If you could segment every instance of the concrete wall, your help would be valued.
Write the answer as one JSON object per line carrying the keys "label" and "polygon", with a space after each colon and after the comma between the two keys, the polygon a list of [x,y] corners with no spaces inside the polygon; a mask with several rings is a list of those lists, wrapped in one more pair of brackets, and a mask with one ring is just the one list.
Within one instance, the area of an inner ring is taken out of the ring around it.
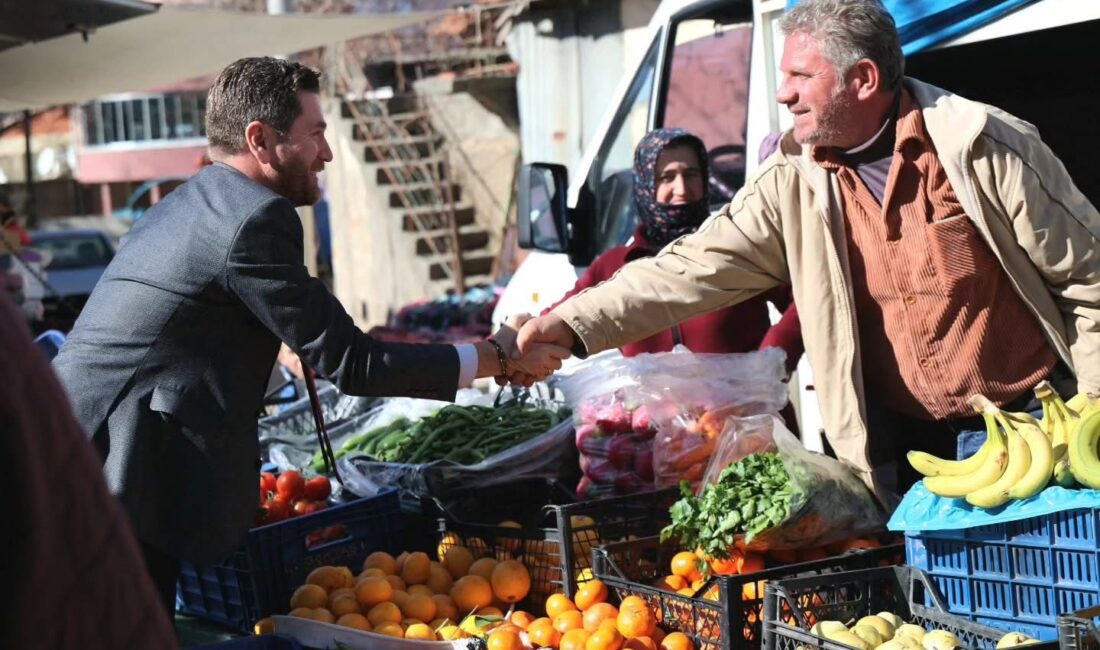
{"label": "concrete wall", "polygon": [[338,102],[329,99],[326,103],[326,120],[330,127],[327,137],[334,153],[334,160],[326,167],[325,181],[330,210],[334,285],[334,292],[359,326],[365,329],[386,323],[389,313],[420,298],[434,297],[424,262],[416,259],[414,239],[402,232],[400,216],[388,208],[388,194],[377,186],[373,165],[369,168],[363,161],[363,144],[351,139],[351,121],[341,118]]}

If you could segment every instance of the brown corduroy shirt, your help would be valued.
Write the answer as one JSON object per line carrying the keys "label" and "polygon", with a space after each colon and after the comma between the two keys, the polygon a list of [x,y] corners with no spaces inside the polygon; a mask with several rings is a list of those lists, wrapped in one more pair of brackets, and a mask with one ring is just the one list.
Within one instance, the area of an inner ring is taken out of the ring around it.
{"label": "brown corduroy shirt", "polygon": [[839,151],[821,147],[812,150],[816,163],[837,174],[841,191],[863,368],[869,393],[886,408],[925,420],[941,420],[975,415],[966,400],[979,391],[1000,405],[1009,402],[1050,374],[1058,360],[1034,317],[1014,290],[1005,272],[962,208],[926,132],[920,109],[904,89],[898,107],[892,158],[881,204]]}

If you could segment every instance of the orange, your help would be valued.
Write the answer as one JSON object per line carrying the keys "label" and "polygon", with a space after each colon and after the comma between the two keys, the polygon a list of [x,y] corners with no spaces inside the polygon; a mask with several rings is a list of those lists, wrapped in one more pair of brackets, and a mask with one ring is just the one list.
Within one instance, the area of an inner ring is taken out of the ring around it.
{"label": "orange", "polygon": [[373,632],[398,638],[404,638],[405,633],[403,628],[399,623],[393,622],[386,622],[373,628]]}
{"label": "orange", "polygon": [[354,597],[356,591],[352,588],[342,587],[329,592],[328,598],[328,607],[331,609],[333,603],[339,595],[350,595]]}
{"label": "orange", "polygon": [[382,569],[378,568],[371,568],[365,569],[357,576],[357,581],[363,579],[367,577],[383,577],[386,575]]}
{"label": "orange", "polygon": [[762,599],[764,597],[765,585],[765,581],[761,580],[762,581],[750,582],[743,585],[743,598],[750,600]]}
{"label": "orange", "polygon": [[555,618],[563,612],[577,609],[574,603],[563,594],[560,593],[550,594],[546,601],[545,607],[547,615],[552,618]]}
{"label": "orange", "polygon": [[350,613],[339,617],[336,621],[337,625],[353,628],[365,631],[369,631],[373,628],[366,617],[359,613]]}
{"label": "orange", "polygon": [[660,650],[694,650],[694,644],[691,638],[684,634],[679,632],[675,632],[667,634],[659,645]]}
{"label": "orange", "polygon": [[553,619],[553,626],[560,632],[564,633],[570,630],[583,629],[583,616],[582,612],[575,610],[568,610]]}
{"label": "orange", "polygon": [[409,586],[406,591],[410,596],[419,594],[424,595],[429,597],[435,594],[427,585],[421,584],[415,584]]}
{"label": "orange", "polygon": [[432,641],[436,641],[436,635],[434,629],[423,623],[417,623],[407,627],[405,631],[404,638],[408,639]]}
{"label": "orange", "polygon": [[528,612],[517,610],[512,613],[508,618],[508,622],[522,629],[526,629],[531,622],[536,618]]}
{"label": "orange", "polygon": [[623,647],[625,640],[621,634],[616,629],[608,627],[603,627],[595,631],[591,634],[586,642],[585,650],[619,650]]}
{"label": "orange", "polygon": [[491,632],[487,640],[487,644],[488,650],[523,650],[524,647],[519,635],[515,632],[510,630],[498,630]]}
{"label": "orange", "polygon": [[485,541],[478,537],[471,537],[466,540],[465,546],[471,551],[475,558],[483,557],[489,554],[489,548]]}
{"label": "orange", "polygon": [[396,566],[396,570],[392,573],[399,574],[404,565],[404,563],[410,553],[408,551],[404,551],[395,558]]}
{"label": "orange", "polygon": [[468,575],[479,575],[487,580],[491,580],[491,576],[493,571],[498,564],[498,560],[491,558],[482,558],[477,560],[468,568]]}
{"label": "orange", "polygon": [[582,611],[597,603],[605,602],[608,595],[608,591],[606,585],[598,579],[594,579],[581,585],[578,589],[574,597],[574,601],[577,607]]}
{"label": "orange", "polygon": [[254,634],[257,635],[269,634],[273,633],[273,619],[270,617],[266,617],[257,621],[254,626]]}
{"label": "orange", "polygon": [[430,572],[430,560],[426,553],[420,552],[414,552],[407,557],[401,570],[401,577],[407,585],[424,584],[428,579]]}
{"label": "orange", "polygon": [[394,604],[390,602],[384,602],[376,605],[369,610],[367,617],[371,624],[377,628],[378,626],[388,622],[392,623],[399,624],[402,619],[402,615],[400,609]]}
{"label": "orange", "polygon": [[505,603],[516,603],[526,597],[530,590],[531,584],[531,579],[527,569],[523,564],[515,560],[507,560],[497,564],[491,576],[491,583],[493,594]]}
{"label": "orange", "polygon": [[328,592],[344,587],[345,578],[342,572],[338,568],[331,566],[321,566],[311,571],[306,578],[306,584],[314,584],[322,587]]}
{"label": "orange", "polygon": [[681,595],[693,596],[696,590],[689,586],[681,589],[677,590],[677,593]]}
{"label": "orange", "polygon": [[312,617],[313,608],[298,607],[291,610],[288,614],[288,616],[311,619]]}
{"label": "orange", "polygon": [[354,613],[360,613],[361,610],[359,602],[354,594],[341,594],[333,599],[328,607],[337,618],[345,614]]}
{"label": "orange", "polygon": [[690,581],[695,581],[701,578],[698,566],[700,559],[693,553],[685,551],[677,553],[672,559],[671,564],[671,570],[674,575],[680,576]]}
{"label": "orange", "polygon": [[627,609],[621,610],[616,620],[617,624],[617,630],[622,634],[624,638],[643,637],[647,637],[651,636],[656,628],[656,622],[655,618],[648,608],[640,609]]}
{"label": "orange", "polygon": [[383,602],[389,601],[393,597],[394,590],[388,581],[380,577],[369,577],[362,580],[356,588],[356,596],[359,602],[364,608],[368,608]]}
{"label": "orange", "polygon": [[450,595],[460,613],[464,615],[474,610],[489,606],[493,600],[493,592],[490,583],[482,577],[474,575],[468,575],[460,578],[455,582],[451,590]]}
{"label": "orange", "polygon": [[306,584],[297,588],[293,594],[290,601],[290,606],[292,609],[302,607],[312,609],[326,606],[328,599],[328,595],[325,589],[319,585],[311,584]]}
{"label": "orange", "polygon": [[437,606],[432,596],[428,596],[421,594],[415,594],[409,596],[405,604],[399,608],[405,617],[418,619],[421,621],[429,621],[436,617]]}
{"label": "orange", "polygon": [[493,606],[488,606],[479,609],[477,614],[481,616],[494,616],[501,617],[503,620],[504,613],[499,607]]}
{"label": "orange", "polygon": [[655,585],[657,587],[669,591],[675,592],[688,586],[688,585],[684,578],[673,574],[666,576],[658,581]]}
{"label": "orange", "polygon": [[738,567],[737,563],[732,557],[727,559],[710,558],[708,562],[711,573],[715,575],[733,575],[739,572],[740,567]]}
{"label": "orange", "polygon": [[469,570],[475,559],[471,551],[464,546],[458,545],[454,545],[445,551],[442,561],[443,565],[455,580],[468,574]]}
{"label": "orange", "polygon": [[425,585],[435,594],[447,594],[452,586],[454,579],[445,567],[437,563],[432,563],[429,572],[429,577]]}
{"label": "orange", "polygon": [[415,618],[404,617],[400,622],[403,628],[407,630],[411,625],[425,623],[422,620]]}
{"label": "orange", "polygon": [[458,609],[454,602],[449,595],[437,594],[431,597],[436,606],[436,616],[440,618],[450,619],[452,621],[456,621],[459,616]]}
{"label": "orange", "polygon": [[632,595],[622,599],[619,607],[620,613],[633,610],[642,611],[650,611],[645,600],[638,596]]}
{"label": "orange", "polygon": [[446,625],[438,629],[437,634],[441,640],[451,641],[461,639],[466,637],[465,633],[456,625]]}
{"label": "orange", "polygon": [[369,554],[364,560],[362,568],[365,570],[375,568],[380,569],[383,575],[395,574],[399,571],[396,559],[388,553],[381,551],[377,551]]}
{"label": "orange", "polygon": [[666,634],[659,626],[651,637],[656,644],[660,647],[661,641],[665,638]]}
{"label": "orange", "polygon": [[627,639],[623,646],[623,650],[657,650],[658,646],[656,642],[650,637],[644,636]]}
{"label": "orange", "polygon": [[529,639],[535,647],[557,647],[561,638],[561,634],[553,625],[552,621],[547,618],[540,618],[532,622],[526,630]]}
{"label": "orange", "polygon": [[387,575],[382,577],[388,582],[389,582],[393,590],[401,590],[403,591],[407,589],[407,586],[400,576],[394,575]]}
{"label": "orange", "polygon": [[327,608],[321,607],[313,609],[311,617],[312,619],[328,623],[335,623],[335,616]]}
{"label": "orange", "polygon": [[395,604],[400,608],[404,606],[410,596],[408,593],[402,590],[394,590],[389,600]]}
{"label": "orange", "polygon": [[763,555],[750,552],[745,552],[742,557],[742,561],[740,569],[740,574],[745,574],[759,572],[765,570],[765,560]]}
{"label": "orange", "polygon": [[[496,546],[501,549],[512,552],[518,551],[522,544],[517,532],[517,537],[512,537],[498,536],[496,539]],[[516,521],[506,520],[499,523],[497,527],[510,528],[518,531],[522,530],[522,526]]]}
{"label": "orange", "polygon": [[588,638],[590,637],[591,633],[582,629],[574,629],[563,633],[559,642],[559,650],[584,650]]}
{"label": "orange", "polygon": [[583,612],[583,625],[585,629],[591,632],[596,631],[604,620],[616,619],[619,613],[617,608],[608,603],[597,603]]}

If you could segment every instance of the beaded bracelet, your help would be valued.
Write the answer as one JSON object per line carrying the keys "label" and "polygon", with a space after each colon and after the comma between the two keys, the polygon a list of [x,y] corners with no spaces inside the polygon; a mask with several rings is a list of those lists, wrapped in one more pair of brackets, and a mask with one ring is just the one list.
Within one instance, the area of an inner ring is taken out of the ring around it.
{"label": "beaded bracelet", "polygon": [[501,369],[501,373],[498,377],[507,377],[508,373],[507,368],[507,356],[502,347],[496,340],[490,337],[485,340],[492,345],[496,352]]}

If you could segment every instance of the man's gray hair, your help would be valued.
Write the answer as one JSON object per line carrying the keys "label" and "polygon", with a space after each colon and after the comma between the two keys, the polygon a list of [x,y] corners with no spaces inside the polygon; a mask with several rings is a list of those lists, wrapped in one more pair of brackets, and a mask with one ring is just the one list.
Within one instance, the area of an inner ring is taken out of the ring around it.
{"label": "man's gray hair", "polygon": [[840,76],[845,75],[860,59],[869,59],[879,67],[884,88],[892,90],[899,85],[904,73],[904,61],[895,21],[880,0],[802,0],[781,19],[780,28],[785,36],[801,33],[814,37],[818,42],[823,56],[831,62]]}

